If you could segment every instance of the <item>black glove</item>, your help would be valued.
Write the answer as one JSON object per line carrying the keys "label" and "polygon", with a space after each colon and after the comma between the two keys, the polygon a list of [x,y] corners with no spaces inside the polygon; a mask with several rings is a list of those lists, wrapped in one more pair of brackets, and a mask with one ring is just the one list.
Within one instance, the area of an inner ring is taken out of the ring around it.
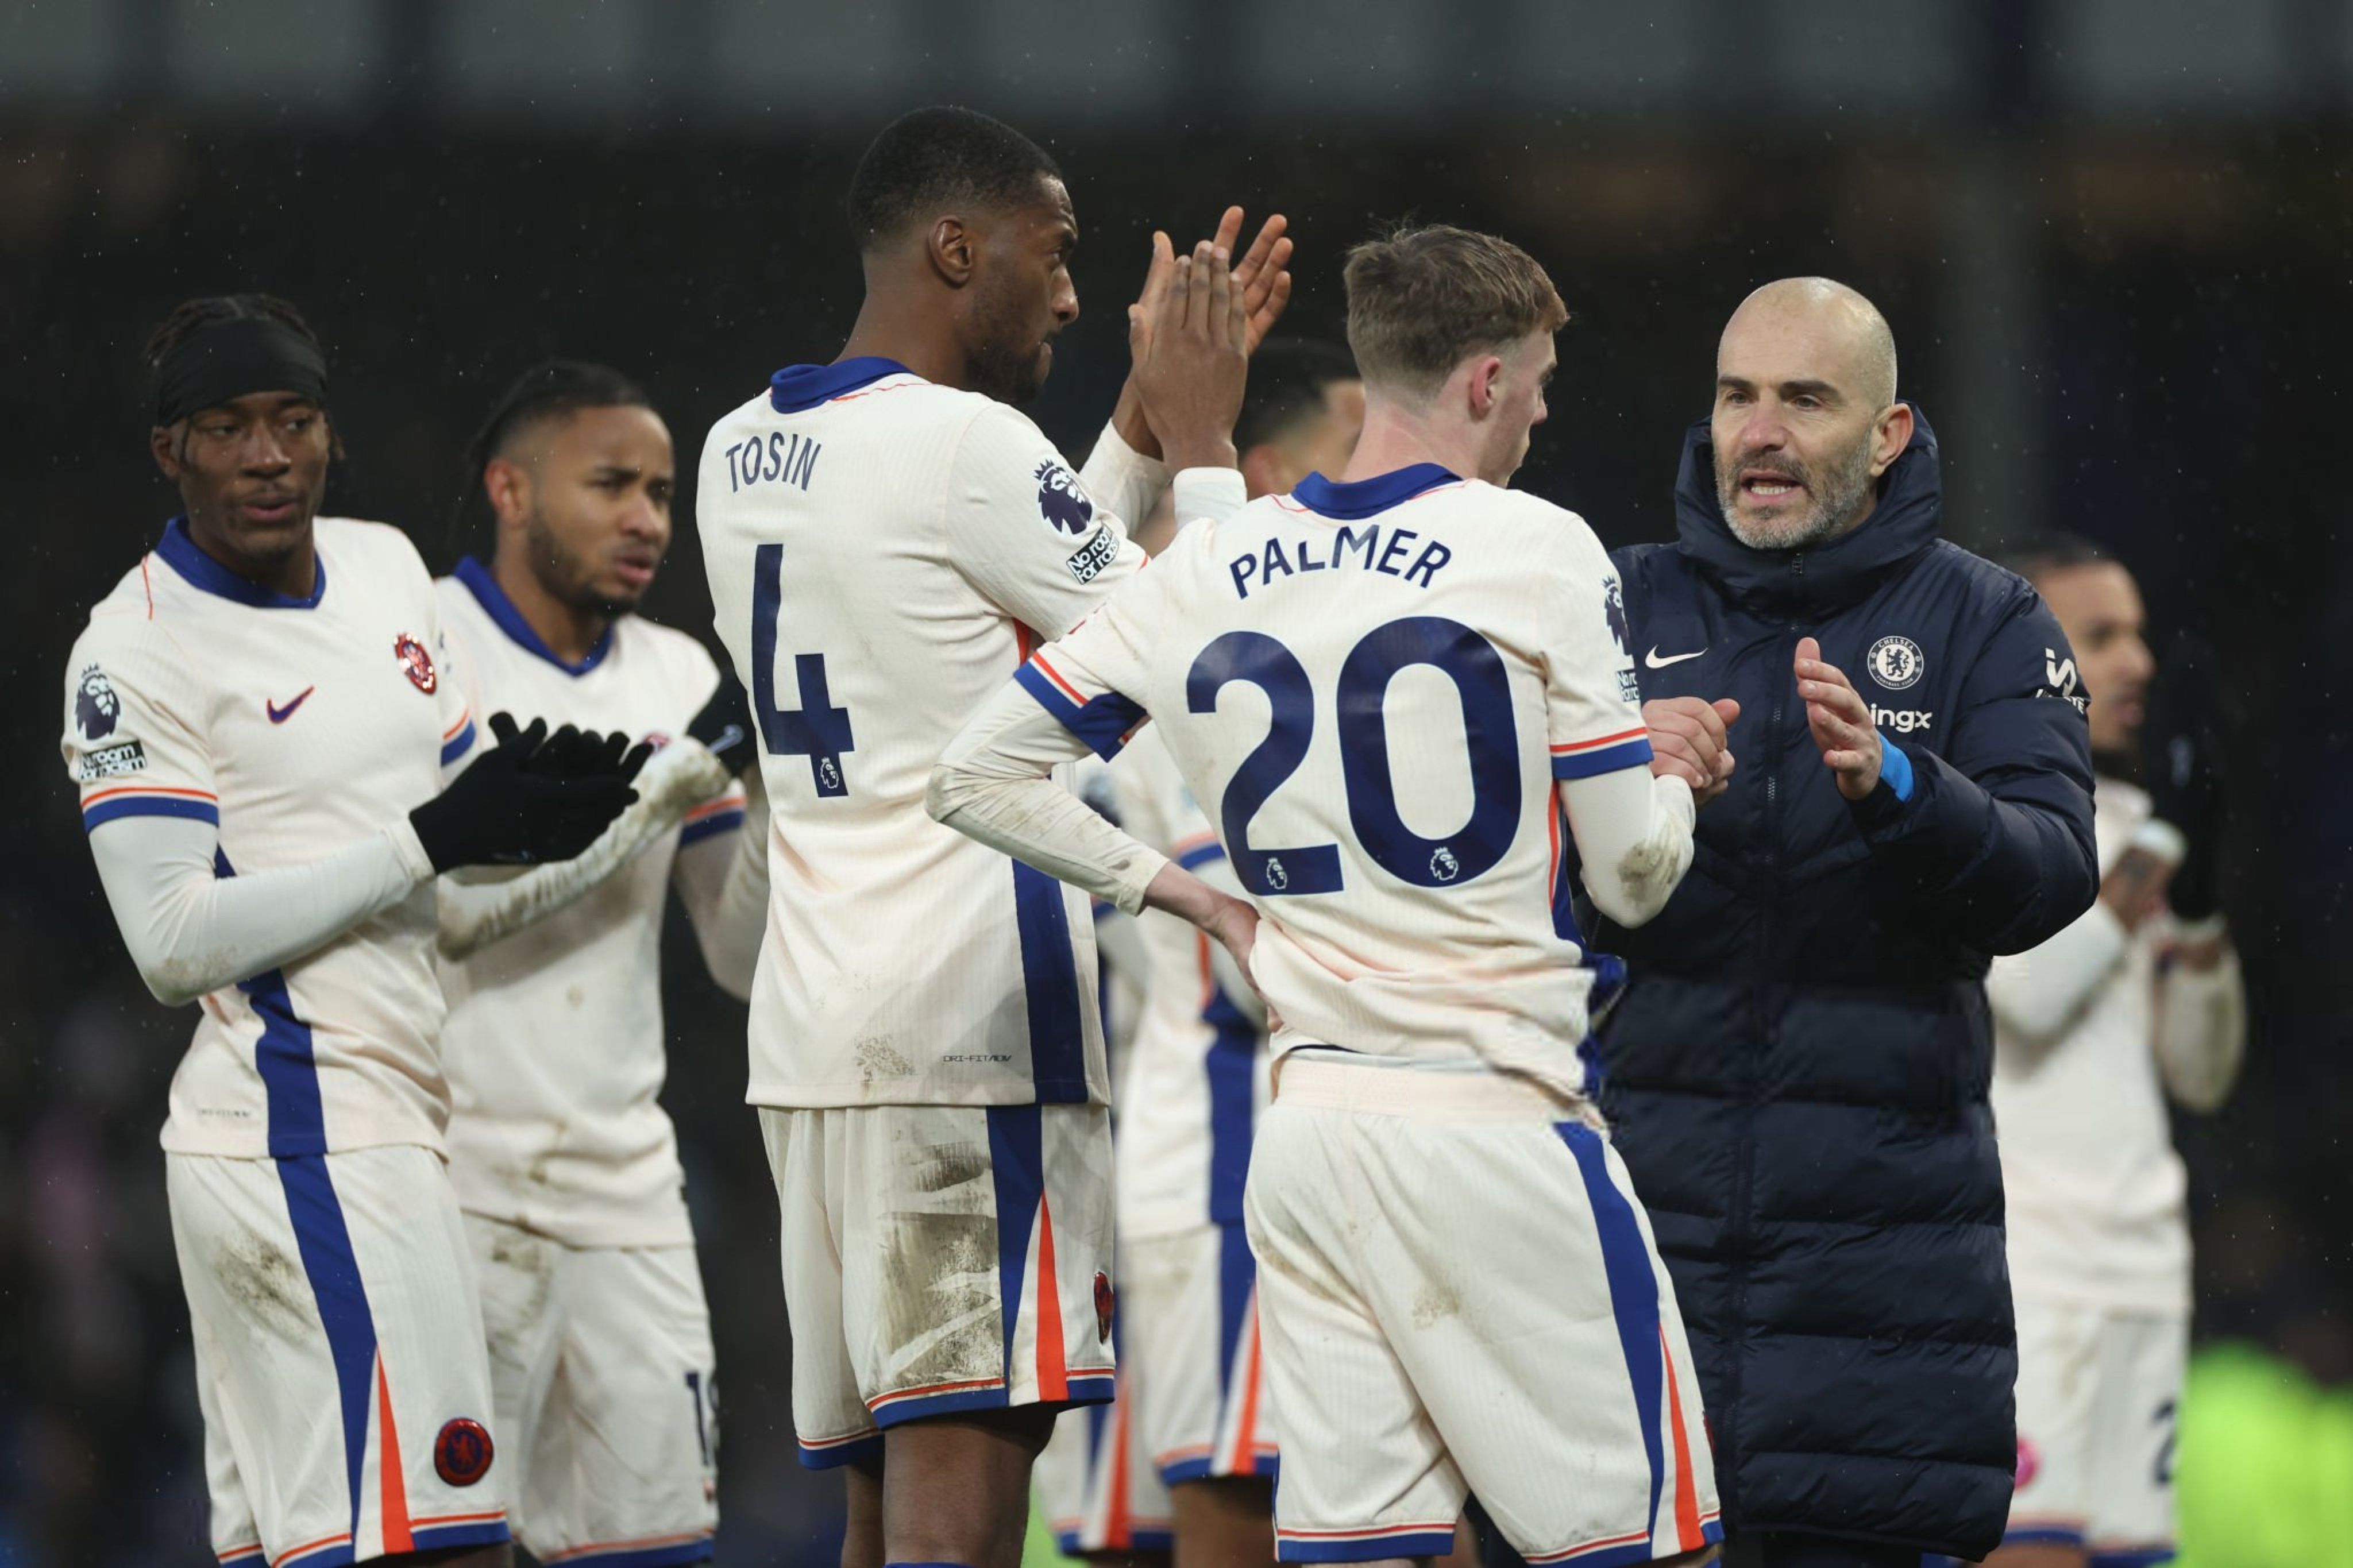
{"label": "black glove", "polygon": [[645,745],[630,748],[625,736],[583,732],[569,724],[550,736],[543,718],[520,731],[511,715],[501,711],[488,721],[497,742],[438,795],[412,811],[409,820],[437,872],[478,864],[522,865],[571,858],[585,850],[637,795],[629,782],[651,749]]}
{"label": "black glove", "polygon": [[2168,901],[2178,917],[2193,921],[2213,914],[2219,906],[2218,864],[2223,797],[2222,752],[2217,731],[2219,710],[2212,651],[2198,639],[2184,633],[2175,637],[2149,686],[2142,737],[2144,782],[2152,798],[2154,816],[2179,829],[2187,841],[2187,853],[2168,886]]}
{"label": "black glove", "polygon": [[722,669],[717,689],[688,727],[687,734],[705,746],[733,773],[740,776],[757,761],[758,753],[746,690],[732,671]]}

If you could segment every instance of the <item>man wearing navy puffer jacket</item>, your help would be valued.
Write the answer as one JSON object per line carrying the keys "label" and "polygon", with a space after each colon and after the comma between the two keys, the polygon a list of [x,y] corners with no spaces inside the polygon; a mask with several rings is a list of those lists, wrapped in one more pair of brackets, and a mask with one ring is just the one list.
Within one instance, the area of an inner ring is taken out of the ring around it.
{"label": "man wearing navy puffer jacket", "polygon": [[1698,816],[1694,868],[1662,915],[1637,931],[1613,926],[1580,895],[1576,912],[1589,946],[1625,956],[1631,984],[1602,1031],[1606,1109],[1674,1279],[1710,1414],[1730,1564],[1851,1568],[1914,1563],[1924,1551],[1978,1558],[2000,1542],[2012,1486],[2014,1335],[2004,1257],[2002,1187],[1988,1099],[1993,1034],[1982,983],[1990,956],[2035,947],[2081,915],[2096,894],[2086,701],[2059,626],[2025,581],[1941,540],[1937,445],[1924,418],[1895,398],[1895,346],[1881,313],[1852,289],[1809,278],[1769,284],[1741,304],[1720,340],[1714,416],[1687,435],[1677,487],[1678,542],[1617,552],[1657,767],[1724,793]]}

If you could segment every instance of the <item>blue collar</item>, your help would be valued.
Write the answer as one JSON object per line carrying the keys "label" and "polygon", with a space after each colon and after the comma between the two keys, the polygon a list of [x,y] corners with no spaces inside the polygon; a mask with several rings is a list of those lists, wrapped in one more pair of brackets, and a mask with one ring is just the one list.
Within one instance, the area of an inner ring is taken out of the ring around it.
{"label": "blue collar", "polygon": [[913,374],[899,363],[881,356],[860,356],[825,365],[801,364],[786,367],[772,375],[770,401],[777,413],[798,413],[893,374]]}
{"label": "blue collar", "polygon": [[314,587],[308,596],[287,595],[264,586],[226,566],[204,552],[189,535],[185,517],[175,517],[168,522],[155,552],[192,585],[203,591],[251,607],[273,609],[312,609],[320,604],[328,584],[323,557],[316,553],[314,534]]}
{"label": "blue collar", "polygon": [[1319,473],[1307,474],[1294,488],[1293,499],[1313,511],[1327,517],[1359,520],[1385,511],[1436,486],[1459,481],[1459,477],[1437,464],[1424,462],[1355,482],[1330,481]]}
{"label": "blue collar", "polygon": [[499,628],[518,646],[575,678],[593,670],[608,654],[615,639],[612,625],[584,658],[575,663],[563,658],[548,647],[499,585],[490,570],[470,555],[461,559],[453,574],[472,594]]}

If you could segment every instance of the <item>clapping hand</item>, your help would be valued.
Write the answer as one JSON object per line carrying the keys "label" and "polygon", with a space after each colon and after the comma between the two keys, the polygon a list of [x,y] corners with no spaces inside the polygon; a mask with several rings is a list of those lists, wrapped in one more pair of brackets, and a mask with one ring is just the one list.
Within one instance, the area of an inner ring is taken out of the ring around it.
{"label": "clapping hand", "polygon": [[1878,784],[1883,756],[1883,743],[1864,700],[1841,670],[1821,660],[1819,641],[1810,637],[1799,640],[1793,667],[1799,696],[1806,703],[1810,731],[1842,796],[1851,802],[1865,799]]}

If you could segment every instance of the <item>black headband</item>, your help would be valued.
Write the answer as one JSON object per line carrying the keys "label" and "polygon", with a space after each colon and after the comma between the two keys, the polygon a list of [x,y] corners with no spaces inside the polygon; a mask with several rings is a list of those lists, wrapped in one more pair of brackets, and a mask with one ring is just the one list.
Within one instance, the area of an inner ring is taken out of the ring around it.
{"label": "black headband", "polygon": [[168,352],[156,370],[155,424],[167,426],[202,409],[223,406],[235,398],[259,392],[288,392],[324,407],[327,389],[326,365],[320,349],[287,325],[269,318],[250,317],[208,322],[197,327]]}

